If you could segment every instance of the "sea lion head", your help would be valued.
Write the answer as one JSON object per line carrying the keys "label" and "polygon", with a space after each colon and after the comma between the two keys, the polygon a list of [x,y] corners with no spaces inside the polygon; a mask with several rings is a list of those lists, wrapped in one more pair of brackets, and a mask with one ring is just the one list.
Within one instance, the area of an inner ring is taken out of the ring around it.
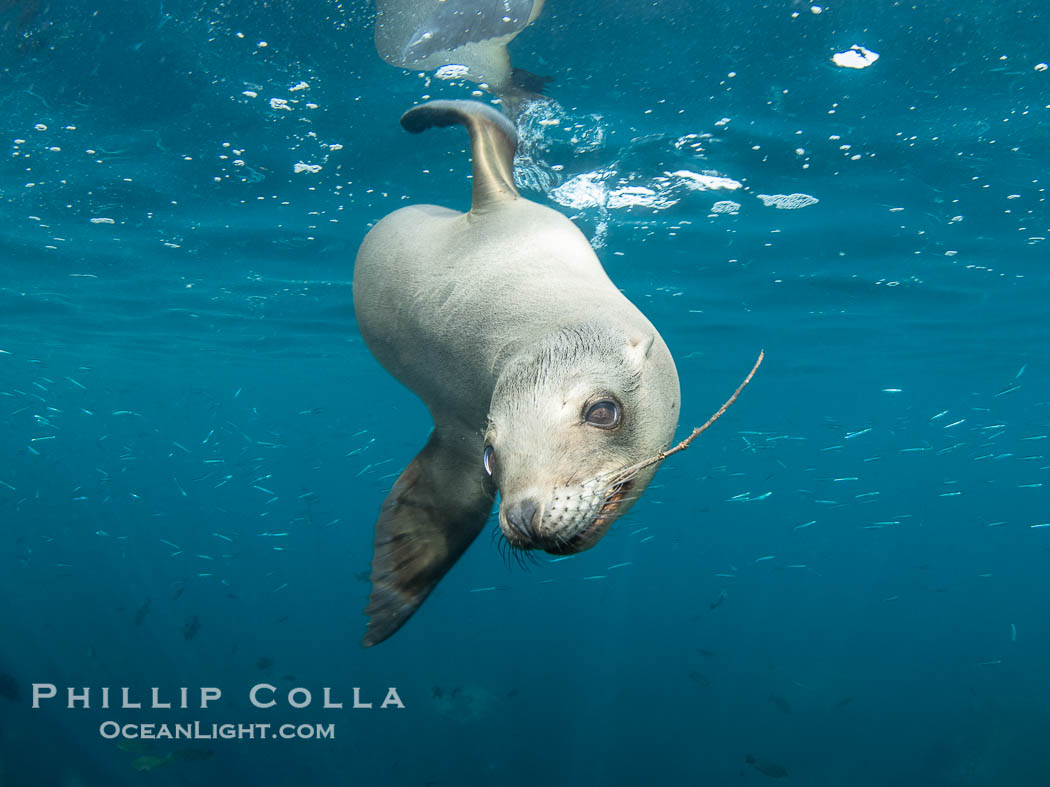
{"label": "sea lion head", "polygon": [[669,447],[679,414],[679,383],[673,360],[660,335],[650,326],[638,331],[618,327],[586,324],[560,330],[505,363],[492,394],[482,462],[501,493],[499,524],[506,541],[520,550],[540,549],[556,555],[574,553],[590,548],[608,531],[610,524],[629,509],[651,480],[655,466],[630,474],[623,471]]}

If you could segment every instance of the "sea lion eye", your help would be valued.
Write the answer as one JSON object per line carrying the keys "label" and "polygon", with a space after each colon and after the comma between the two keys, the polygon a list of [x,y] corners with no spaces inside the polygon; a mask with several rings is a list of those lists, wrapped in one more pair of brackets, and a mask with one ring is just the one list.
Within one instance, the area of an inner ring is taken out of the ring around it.
{"label": "sea lion eye", "polygon": [[621,420],[621,416],[620,409],[617,403],[611,400],[601,400],[589,406],[586,412],[585,417],[586,422],[592,425],[607,429],[611,429],[617,427]]}
{"label": "sea lion eye", "polygon": [[483,462],[485,471],[490,477],[494,474],[495,466],[494,449],[492,445],[486,445],[483,454]]}

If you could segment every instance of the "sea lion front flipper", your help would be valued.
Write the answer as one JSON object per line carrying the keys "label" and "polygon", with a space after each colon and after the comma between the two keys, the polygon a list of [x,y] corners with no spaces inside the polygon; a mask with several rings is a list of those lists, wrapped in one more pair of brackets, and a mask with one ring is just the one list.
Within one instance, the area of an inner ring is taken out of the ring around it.
{"label": "sea lion front flipper", "polygon": [[418,608],[440,580],[478,535],[490,513],[494,499],[494,490],[482,467],[479,447],[455,433],[435,429],[426,445],[402,473],[382,505],[375,533],[375,549],[371,573],[372,591],[365,613],[370,619],[362,645],[369,647],[383,641],[397,631]]}
{"label": "sea lion front flipper", "polygon": [[529,104],[536,102],[552,102],[550,98],[544,94],[545,85],[554,81],[552,77],[546,76],[540,76],[518,68],[512,68],[511,77],[507,84],[500,89],[499,94],[505,114],[516,124]]}
{"label": "sea lion front flipper", "polygon": [[493,108],[475,101],[459,100],[436,100],[414,107],[401,117],[401,126],[411,133],[419,133],[431,127],[445,127],[458,124],[466,127],[470,135],[473,172],[472,213],[480,213],[503,201],[517,199],[519,195],[513,178],[513,162],[517,141],[517,134],[513,124],[508,118]]}

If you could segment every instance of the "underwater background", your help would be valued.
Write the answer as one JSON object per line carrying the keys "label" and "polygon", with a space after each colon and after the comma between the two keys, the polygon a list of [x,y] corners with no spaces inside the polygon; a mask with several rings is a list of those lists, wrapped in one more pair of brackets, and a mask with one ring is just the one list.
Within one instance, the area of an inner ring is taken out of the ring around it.
{"label": "underwater background", "polygon": [[[685,434],[723,403],[764,347],[766,362],[737,403],[686,452],[668,460],[641,501],[595,548],[570,559],[507,563],[486,530],[402,631],[374,649],[361,649],[374,519],[396,475],[427,439],[427,410],[372,359],[356,331],[350,285],[356,248],[371,225],[405,203],[469,206],[469,157],[463,129],[406,135],[397,118],[424,97],[471,98],[477,84],[391,67],[376,54],[371,3],[9,0],[0,4],[0,90],[4,152],[0,174],[0,785],[517,785],[764,784],[959,787],[1050,785],[1050,587],[1050,357],[1047,173],[1050,160],[1050,22],[1037,2],[741,2],[552,0],[510,46],[515,65],[555,79],[520,119],[522,195],[565,212],[591,240],[612,279],[659,328],[679,364]],[[163,741],[121,745],[98,734],[110,720],[335,723],[336,740]],[[31,683],[81,687],[221,687],[224,700],[207,711],[31,709]],[[255,683],[331,690],[347,709],[253,709],[246,692]],[[832,61],[855,45],[880,57],[855,69]],[[396,686],[406,709],[378,709],[389,686]],[[352,711],[353,686],[377,708]]]}

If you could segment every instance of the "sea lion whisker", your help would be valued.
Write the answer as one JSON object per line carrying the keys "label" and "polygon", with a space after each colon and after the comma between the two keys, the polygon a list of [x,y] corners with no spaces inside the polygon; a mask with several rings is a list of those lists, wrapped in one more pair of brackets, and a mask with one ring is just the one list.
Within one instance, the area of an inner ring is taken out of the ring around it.
{"label": "sea lion whisker", "polygon": [[620,502],[624,502],[633,504],[635,502],[641,497],[642,492],[627,492],[621,497]]}
{"label": "sea lion whisker", "polygon": [[498,527],[496,530],[496,548],[499,555],[506,568],[510,569],[512,556],[515,551]]}
{"label": "sea lion whisker", "polygon": [[524,571],[528,572],[538,564],[538,558],[533,550],[526,550],[516,549],[515,554],[519,567]]}
{"label": "sea lion whisker", "polygon": [[521,569],[528,571],[538,563],[538,558],[531,549],[516,547],[508,541],[501,529],[498,527],[493,529],[491,537],[498,553],[508,569],[512,568],[512,561]]}

